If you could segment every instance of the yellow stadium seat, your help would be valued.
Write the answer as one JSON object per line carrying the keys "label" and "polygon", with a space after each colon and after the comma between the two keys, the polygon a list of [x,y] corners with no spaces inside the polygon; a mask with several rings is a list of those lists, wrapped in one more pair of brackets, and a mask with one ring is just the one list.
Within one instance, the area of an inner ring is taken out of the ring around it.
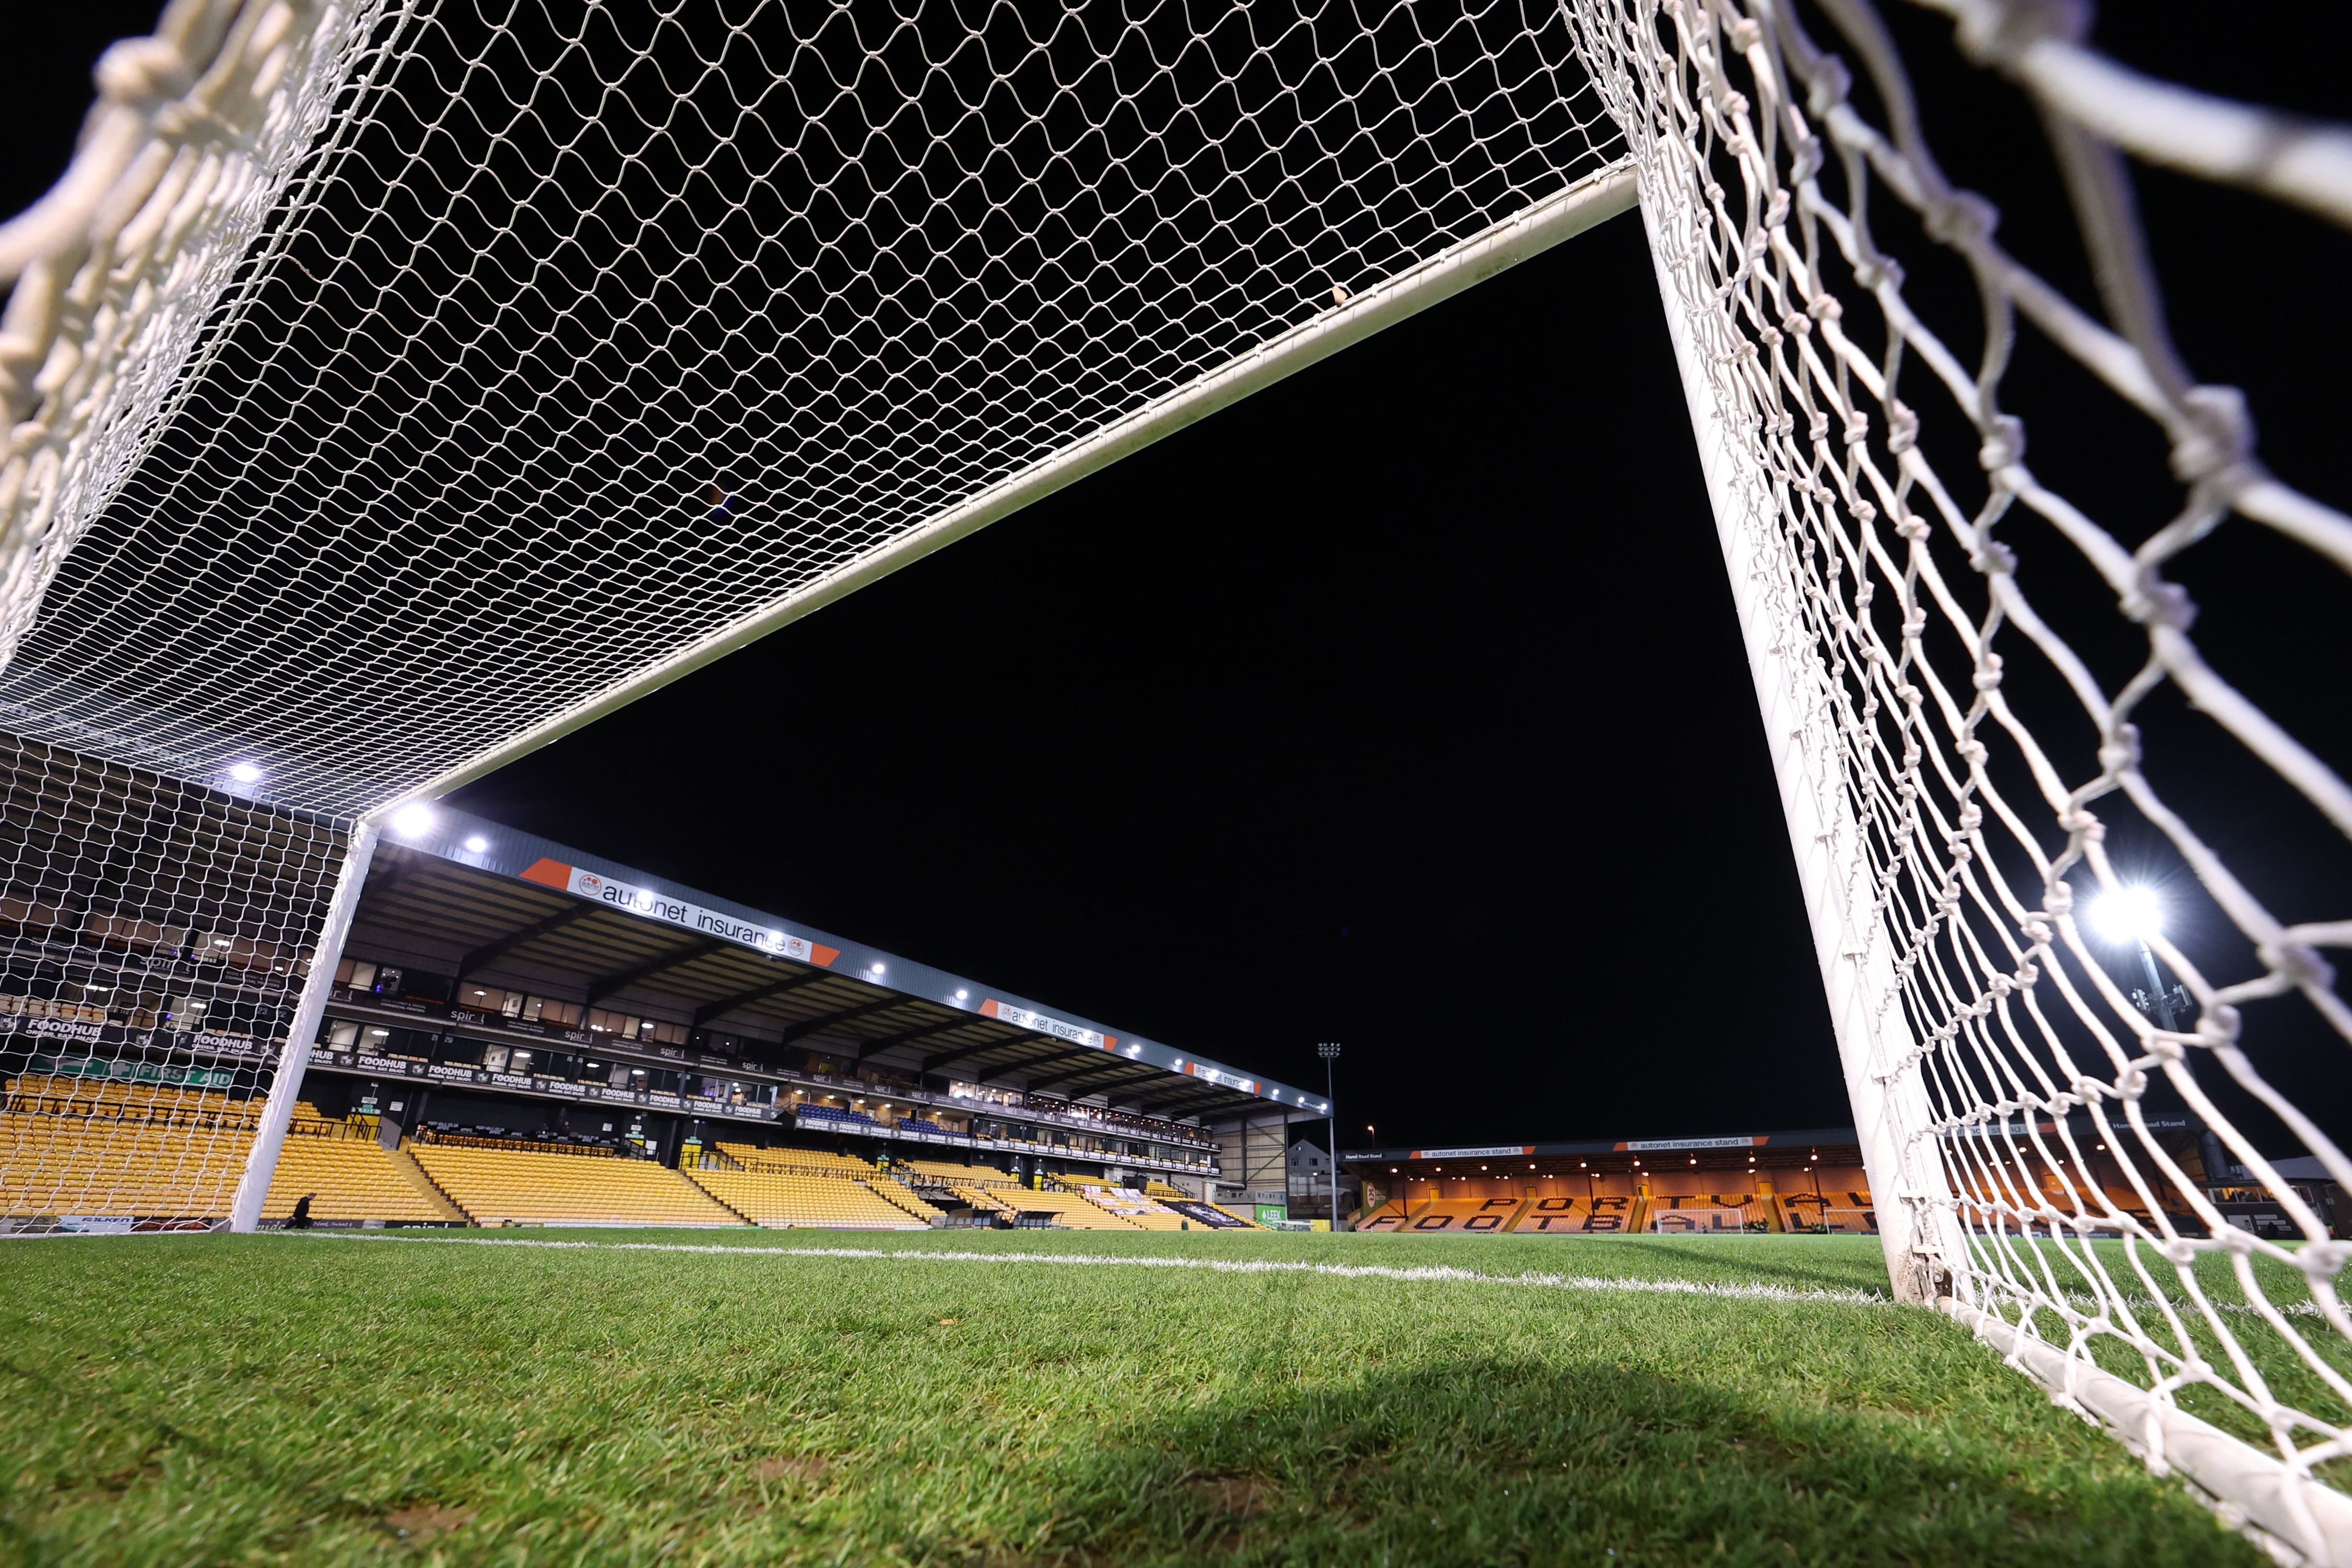
{"label": "yellow stadium seat", "polygon": [[516,1224],[666,1226],[723,1226],[745,1222],[682,1174],[648,1160],[594,1156],[577,1153],[475,1147],[436,1143],[416,1145],[408,1151],[436,1186],[478,1224]]}
{"label": "yellow stadium seat", "polygon": [[703,1169],[690,1173],[691,1179],[733,1211],[761,1226],[873,1229],[925,1228],[937,1211],[884,1178],[868,1182],[845,1172],[839,1175]]}

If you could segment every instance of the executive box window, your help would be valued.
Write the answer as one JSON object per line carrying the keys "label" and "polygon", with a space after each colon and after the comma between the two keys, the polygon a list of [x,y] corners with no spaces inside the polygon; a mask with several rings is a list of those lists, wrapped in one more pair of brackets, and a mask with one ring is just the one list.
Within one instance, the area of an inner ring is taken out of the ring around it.
{"label": "executive box window", "polygon": [[428,974],[412,974],[399,966],[346,957],[338,962],[334,984],[340,988],[383,996],[400,996],[425,1001],[445,1002],[450,998],[451,981],[445,977]]}
{"label": "executive box window", "polygon": [[433,1036],[415,1030],[341,1020],[330,1023],[320,1042],[329,1049],[423,1061],[428,1060]]}
{"label": "executive box window", "polygon": [[593,1031],[638,1042],[650,1042],[684,1046],[688,1040],[688,1030],[685,1025],[641,1018],[606,1009],[591,1009],[587,1010],[587,1027]]}
{"label": "executive box window", "polygon": [[488,1045],[484,1048],[481,1064],[485,1071],[527,1076],[532,1070],[535,1055],[531,1049]]}
{"label": "executive box window", "polygon": [[358,991],[373,992],[384,989],[398,990],[403,979],[403,971],[397,967],[380,966],[373,962],[345,957],[338,963],[334,983],[338,987]]}

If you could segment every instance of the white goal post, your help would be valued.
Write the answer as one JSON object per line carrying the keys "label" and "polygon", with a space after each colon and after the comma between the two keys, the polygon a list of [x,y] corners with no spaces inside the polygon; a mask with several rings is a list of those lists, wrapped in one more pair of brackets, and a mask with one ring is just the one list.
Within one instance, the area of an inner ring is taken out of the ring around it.
{"label": "white goal post", "polygon": [[[0,331],[0,1054],[9,1092],[0,1228],[257,1227],[284,1211],[286,1149],[339,1131],[302,1107],[303,1065],[374,841],[402,806],[451,790],[1275,381],[1639,202],[1783,808],[1894,1291],[1951,1317],[2289,1559],[2352,1563],[2352,1505],[2320,1475],[2352,1454],[2352,1324],[2315,1181],[2352,1189],[2352,1161],[2263,1061],[2277,1030],[2352,1046],[2352,1018],[2325,954],[2352,945],[2352,913],[2300,909],[2144,762],[2259,773],[2274,841],[2337,856],[2352,835],[2352,786],[2200,651],[2176,565],[2250,529],[2322,573],[2352,572],[2352,520],[2263,469],[2242,398],[2197,382],[2171,340],[2132,204],[2131,158],[2236,184],[2332,224],[2352,221],[2352,136],[2137,77],[2022,0],[1918,0],[2042,114],[2099,292],[2075,300],[2000,248],[1992,200],[1950,183],[1926,141],[1904,60],[1871,0],[1619,0],[1350,15],[1070,6],[1033,26],[1016,6],[607,6],[591,35],[553,0],[172,0],[154,37],[110,50],[74,167],[45,202],[0,228],[0,273],[16,283]],[[2002,391],[2025,336],[2161,440],[2178,511],[2151,530],[2039,475]],[[2112,606],[2045,591],[2063,571],[2101,584]],[[1935,261],[1970,281],[1963,297],[1908,280]],[[2159,716],[2177,692],[2206,728]]]}

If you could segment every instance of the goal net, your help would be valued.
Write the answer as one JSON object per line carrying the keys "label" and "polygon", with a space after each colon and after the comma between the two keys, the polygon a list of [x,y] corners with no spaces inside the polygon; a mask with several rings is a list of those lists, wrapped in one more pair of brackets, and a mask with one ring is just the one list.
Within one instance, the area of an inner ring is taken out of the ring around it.
{"label": "goal net", "polygon": [[[2187,580],[2229,536],[2259,530],[2282,549],[2270,570],[2339,573],[2352,567],[2352,521],[2263,471],[2242,398],[2194,382],[2168,334],[2119,147],[2346,218],[2352,184],[2342,138],[2140,79],[2080,46],[2053,9],[1945,0],[1966,48],[2022,86],[2045,122],[2100,296],[2074,301],[2001,248],[1992,203],[1948,181],[1923,136],[1919,103],[1885,21],[1861,0],[1831,0],[1805,15],[1775,0],[1582,0],[1570,14],[1630,155],[1781,790],[1892,1276],[1906,1299],[1937,1304],[2159,1466],[2176,1469],[2285,1554],[2352,1561],[2352,1504],[2315,1478],[2347,1452],[2352,1383],[2329,1220],[2289,1180],[2290,1159],[2346,1185],[2352,1165],[2272,1072],[2258,1036],[2325,1044],[2314,1064],[2338,1074],[2352,1019],[2320,950],[2352,941],[2341,904],[2296,922],[2275,908],[2311,901],[2293,858],[2341,867],[2352,789],[2199,650]],[[2169,515],[2140,517],[2104,463],[2056,450],[2043,460],[2090,486],[2046,483],[2028,458],[2022,406],[2104,398],[2147,430]],[[2230,1183],[2262,1197],[2273,1235],[2222,1205]],[[2031,360],[2061,399],[2017,387],[2010,367]],[[2222,803],[2180,779],[2228,778]],[[2256,801],[2271,820],[2255,833],[2235,817]]]}
{"label": "goal net", "polygon": [[[2170,342],[2133,212],[2125,156],[2152,157],[2344,219],[2343,138],[2145,81],[1994,0],[1941,0],[1970,49],[2033,99],[2067,180],[2098,297],[2073,299],[2000,248],[1990,201],[1949,183],[1926,143],[1901,57],[1867,0],[1617,0],[1370,11],[741,4],[454,6],[427,0],[173,0],[155,36],[110,53],[75,167],[49,199],[0,229],[0,267],[16,275],[0,349],[10,420],[0,481],[0,725],[10,774],[0,858],[6,1225],[257,1223],[288,1136],[330,1136],[297,1103],[342,925],[395,807],[439,795],[1266,383],[1640,201],[1781,789],[1871,1184],[1869,1216],[1902,1296],[1937,1306],[2287,1552],[2352,1561],[2347,1501],[2320,1478],[2352,1438],[2352,1337],[2315,1180],[2352,1186],[2352,1166],[2270,1065],[2269,1039],[2352,1042],[2325,949],[2352,941],[2352,922],[2221,849],[2210,797],[2153,778],[2252,780],[2265,840],[2342,866],[2352,793],[2314,747],[2199,651],[2186,569],[2248,534],[2275,549],[2220,557],[2219,574],[2352,568],[2352,522],[2263,469],[2242,399],[2196,382]],[[2029,466],[2015,361],[2138,423],[2170,514],[2150,523]]]}

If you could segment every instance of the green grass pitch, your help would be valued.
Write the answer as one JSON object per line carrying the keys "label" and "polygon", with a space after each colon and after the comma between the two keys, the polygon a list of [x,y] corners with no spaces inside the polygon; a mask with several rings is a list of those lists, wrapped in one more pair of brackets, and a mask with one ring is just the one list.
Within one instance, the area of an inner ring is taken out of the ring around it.
{"label": "green grass pitch", "polygon": [[[2252,1563],[2254,1550],[1945,1321],[1887,1303],[1876,1242],[1864,1238],[1406,1239],[1381,1236],[541,1232],[436,1239],[379,1236],[153,1237],[0,1242],[0,1560],[9,1563],[891,1564],[1350,1563]],[[1744,1295],[1604,1287],[1611,1281],[1762,1285]]]}

